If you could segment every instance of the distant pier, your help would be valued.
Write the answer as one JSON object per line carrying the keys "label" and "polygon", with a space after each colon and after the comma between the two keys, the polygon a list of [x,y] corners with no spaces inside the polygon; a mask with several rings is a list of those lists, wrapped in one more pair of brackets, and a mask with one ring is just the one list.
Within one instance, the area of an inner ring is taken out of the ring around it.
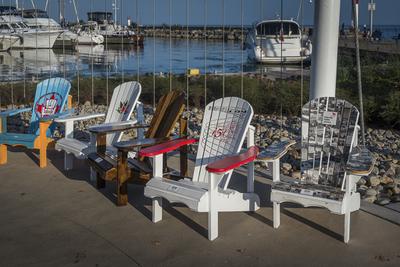
{"label": "distant pier", "polygon": [[[360,50],[362,50],[370,52],[376,52],[388,54],[395,54],[400,55],[400,40],[386,41],[387,40],[379,41],[373,41],[362,39],[360,39]],[[339,41],[339,47],[342,48],[348,48],[355,49],[355,42],[354,38],[349,37],[347,38],[340,38]]]}
{"label": "distant pier", "polygon": [[196,27],[192,26],[187,29],[186,26],[172,26],[171,28],[167,25],[163,26],[159,26],[153,29],[153,26],[147,26],[141,27],[140,31],[143,35],[147,37],[168,38],[170,37],[176,39],[186,39],[187,37],[190,39],[206,39],[223,40],[221,39],[230,40],[234,40],[239,41],[245,39],[249,29],[246,25],[243,29],[240,27],[236,27],[228,26],[224,29],[218,25],[218,27],[214,26],[206,27],[202,26]]}

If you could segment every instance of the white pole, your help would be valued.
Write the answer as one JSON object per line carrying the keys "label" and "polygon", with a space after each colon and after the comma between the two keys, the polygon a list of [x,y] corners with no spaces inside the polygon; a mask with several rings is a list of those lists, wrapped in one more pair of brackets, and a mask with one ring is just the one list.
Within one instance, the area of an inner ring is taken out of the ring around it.
{"label": "white pole", "polygon": [[16,9],[19,9],[19,1],[18,0],[14,1],[16,2]]}
{"label": "white pole", "polygon": [[114,5],[113,3],[114,9],[114,25],[118,24],[117,23],[117,0],[114,0]]}
{"label": "white pole", "polygon": [[326,96],[334,97],[336,92],[337,59],[339,31],[340,7],[340,1],[334,0],[316,0],[315,3],[313,41],[312,67],[311,76],[310,99]]}
{"label": "white pole", "polygon": [[374,0],[371,0],[370,3],[370,7],[369,5],[370,11],[370,34],[372,37],[373,29],[373,14],[375,10],[375,7]]}

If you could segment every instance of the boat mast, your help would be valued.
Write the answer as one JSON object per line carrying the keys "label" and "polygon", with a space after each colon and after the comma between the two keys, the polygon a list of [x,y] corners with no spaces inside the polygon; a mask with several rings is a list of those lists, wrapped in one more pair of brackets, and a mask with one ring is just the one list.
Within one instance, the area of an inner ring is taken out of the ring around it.
{"label": "boat mast", "polygon": [[77,10],[77,8],[75,0],[72,0],[73,5],[76,18],[77,23],[79,26],[80,22],[79,17]]}
{"label": "boat mast", "polygon": [[18,0],[14,1],[16,2],[15,6],[16,4],[16,9],[19,9],[19,1]]}
{"label": "boat mast", "polygon": [[373,18],[374,12],[376,9],[376,3],[375,5],[374,0],[370,0],[370,2],[368,6],[368,8],[370,12],[370,34],[372,37],[373,29]]}
{"label": "boat mast", "polygon": [[117,4],[117,0],[114,0],[114,3],[112,4],[114,12],[114,25],[118,24],[117,23],[117,9],[118,11]]}
{"label": "boat mast", "polygon": [[61,25],[64,25],[65,23],[64,13],[65,9],[65,1],[63,0],[59,0],[59,20]]}
{"label": "boat mast", "polygon": [[[35,4],[33,0],[31,0],[31,2],[33,9],[37,9],[36,8]],[[18,6],[18,0],[16,0],[17,4]],[[17,8],[18,8],[18,7],[17,6]]]}
{"label": "boat mast", "polygon": [[337,59],[339,31],[340,9],[340,1],[334,0],[315,0],[313,42],[312,65],[310,91],[310,99],[321,97],[335,97],[336,91]]}

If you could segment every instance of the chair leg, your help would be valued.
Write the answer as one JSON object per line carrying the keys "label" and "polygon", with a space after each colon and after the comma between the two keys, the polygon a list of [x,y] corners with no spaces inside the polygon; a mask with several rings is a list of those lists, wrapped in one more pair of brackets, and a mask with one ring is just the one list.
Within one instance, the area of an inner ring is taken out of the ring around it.
{"label": "chair leg", "polygon": [[218,236],[218,211],[215,209],[213,209],[209,211],[208,216],[208,239],[211,241],[215,240]]}
{"label": "chair leg", "polygon": [[73,158],[74,156],[72,154],[64,153],[64,170],[67,171],[72,169],[73,167]]}
{"label": "chair leg", "polygon": [[154,197],[152,201],[152,219],[153,223],[156,223],[162,220],[162,198],[158,197]]}
{"label": "chair leg", "polygon": [[44,168],[47,167],[47,146],[43,145],[41,145],[39,151],[39,164],[40,168]]}
{"label": "chair leg", "polygon": [[119,206],[123,206],[127,205],[128,201],[127,186],[127,181],[121,183],[119,177],[117,179],[117,205]]}
{"label": "chair leg", "polygon": [[6,164],[7,162],[7,146],[3,144],[1,144],[0,147],[0,165]]}
{"label": "chair leg", "polygon": [[97,177],[97,174],[94,168],[90,167],[90,180],[91,182],[95,182]]}
{"label": "chair leg", "polygon": [[345,214],[344,231],[344,242],[347,243],[349,242],[350,236],[350,220],[351,214],[350,212],[346,212]]}
{"label": "chair leg", "polygon": [[280,225],[280,203],[274,202],[273,203],[273,226],[274,228],[278,228]]}
{"label": "chair leg", "polygon": [[105,187],[105,180],[101,178],[103,177],[100,176],[100,174],[97,174],[96,184],[98,189],[106,188]]}

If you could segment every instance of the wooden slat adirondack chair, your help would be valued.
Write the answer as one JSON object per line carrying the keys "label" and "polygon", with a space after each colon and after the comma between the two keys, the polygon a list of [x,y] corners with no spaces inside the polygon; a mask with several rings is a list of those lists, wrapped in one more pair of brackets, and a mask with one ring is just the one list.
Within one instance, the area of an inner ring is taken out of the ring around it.
{"label": "wooden slat adirondack chair", "polygon": [[[65,115],[67,102],[71,100],[69,93],[71,86],[70,82],[62,78],[53,78],[42,81],[37,86],[34,103],[32,108],[21,109],[5,111],[0,113],[0,164],[7,164],[7,146],[22,146],[31,149],[39,149],[39,165],[42,169],[47,166],[47,147],[49,143],[53,142],[52,138],[55,127],[53,120],[60,116]],[[29,112],[32,111],[32,113],[29,128],[27,133],[12,133],[7,131],[7,118],[25,112]]]}
{"label": "wooden slat adirondack chair", "polygon": [[[129,125],[137,123],[143,123],[143,107],[138,101],[141,91],[141,85],[137,82],[127,82],[120,85],[114,89],[113,94],[107,113],[74,115],[57,119],[56,122],[61,123],[65,123],[65,137],[57,141],[55,149],[59,151],[64,151],[64,170],[72,169],[73,165],[73,156],[79,159],[86,159],[89,154],[96,151],[96,140],[91,140],[88,142],[81,141],[74,138],[74,122],[92,119],[106,116],[104,123],[100,124],[102,126],[106,126]],[[107,135],[106,142],[106,154],[112,157],[116,155],[117,151],[112,145],[116,142],[120,141],[122,137],[122,132]],[[137,108],[137,115],[135,120],[129,120],[136,106]]]}
{"label": "wooden slat adirondack chair", "polygon": [[[177,122],[180,120],[180,126],[186,128],[186,121],[181,117],[185,107],[185,97],[183,93],[176,91],[171,91],[160,98],[154,115],[149,125],[128,125],[121,127],[93,127],[89,129],[93,134],[97,135],[97,152],[89,154],[88,159],[89,164],[97,173],[97,187],[101,188],[105,187],[105,181],[117,180],[117,205],[121,206],[126,205],[128,201],[127,192],[127,184],[128,180],[143,183],[147,182],[152,171],[152,167],[149,161],[145,158],[137,157],[136,153],[139,148],[156,144],[166,138],[170,137]],[[139,129],[144,128],[148,128],[144,138],[139,138],[129,141],[120,142],[114,145],[120,144],[117,158],[110,158],[105,152],[104,148],[105,137],[107,133],[119,132],[129,130],[134,128]],[[122,160],[126,164],[124,169],[118,168]],[[118,176],[117,173],[122,173],[123,170],[123,175]]]}
{"label": "wooden slat adirondack chair", "polygon": [[334,214],[345,215],[344,234],[344,242],[348,243],[350,235],[350,213],[360,208],[360,195],[356,191],[356,183],[362,176],[369,175],[374,165],[374,160],[371,154],[367,149],[358,147],[358,126],[359,110],[347,101],[332,97],[322,97],[313,100],[306,104],[302,109],[301,167],[301,180],[294,182],[285,182],[280,180],[280,158],[285,154],[292,143],[275,144],[259,154],[258,159],[270,164],[273,175],[273,185],[271,195],[271,202],[273,202],[273,221],[274,228],[278,228],[280,224],[280,204],[284,202],[292,202],[300,204],[306,207],[311,206],[328,208]]}
{"label": "wooden slat adirondack chair", "polygon": [[[152,200],[153,223],[162,220],[162,197],[173,203],[182,203],[197,212],[208,212],[208,237],[210,241],[218,237],[218,212],[253,211],[259,209],[259,197],[254,192],[254,165],[253,160],[257,157],[258,149],[254,144],[254,128],[250,124],[253,114],[253,110],[250,104],[242,99],[234,97],[226,97],[215,101],[207,105],[204,115],[193,177],[192,179],[185,178],[178,181],[163,178],[163,154],[177,149],[185,145],[194,143],[198,140],[187,138],[181,138],[143,149],[138,153],[142,156],[153,158],[153,177],[146,185],[144,194]],[[233,170],[248,163],[247,184],[247,190],[243,193],[228,187]],[[240,152],[247,135],[247,150]]]}

